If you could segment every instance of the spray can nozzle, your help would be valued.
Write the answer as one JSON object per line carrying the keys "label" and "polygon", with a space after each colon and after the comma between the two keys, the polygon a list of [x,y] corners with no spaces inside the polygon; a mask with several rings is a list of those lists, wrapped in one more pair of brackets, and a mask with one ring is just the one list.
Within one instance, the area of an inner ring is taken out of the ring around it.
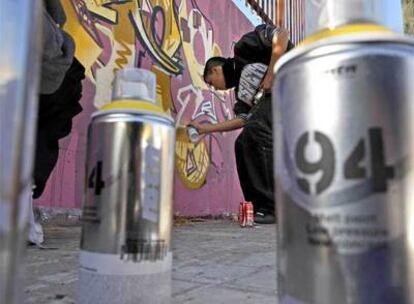
{"label": "spray can nozzle", "polygon": [[150,71],[144,69],[136,68],[125,68],[116,72],[113,85],[112,100],[135,99],[147,101],[151,103],[156,104],[156,78],[154,73]]}
{"label": "spray can nozzle", "polygon": [[375,23],[380,24],[382,20],[384,6],[383,1],[377,0],[309,0],[306,4],[306,36],[310,35],[325,29],[333,29],[347,24],[364,23]]}

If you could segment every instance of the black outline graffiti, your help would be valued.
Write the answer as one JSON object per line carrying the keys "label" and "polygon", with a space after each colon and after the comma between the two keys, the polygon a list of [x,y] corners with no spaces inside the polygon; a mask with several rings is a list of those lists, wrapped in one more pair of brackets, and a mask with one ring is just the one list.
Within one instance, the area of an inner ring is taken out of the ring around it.
{"label": "black outline graffiti", "polygon": [[[162,7],[158,6],[154,6],[151,18],[151,23],[150,28],[151,26],[151,32],[154,39],[160,48],[161,47],[164,41],[165,29],[165,24],[166,20],[165,19],[165,15],[163,10]],[[157,34],[156,24],[157,20],[157,13],[161,12],[162,24],[162,34],[160,38]]]}

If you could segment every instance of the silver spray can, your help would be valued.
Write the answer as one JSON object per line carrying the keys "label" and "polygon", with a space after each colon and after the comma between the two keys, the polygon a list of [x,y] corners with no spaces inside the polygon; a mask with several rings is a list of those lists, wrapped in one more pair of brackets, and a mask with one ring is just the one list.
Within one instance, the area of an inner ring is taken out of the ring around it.
{"label": "silver spray can", "polygon": [[363,304],[414,303],[412,283],[413,275],[413,244],[407,241],[409,235],[413,236],[413,189],[412,167],[414,147],[414,45],[412,40],[394,34],[379,26],[368,24],[354,24],[319,33],[284,57],[277,65],[273,90],[276,198],[278,224],[278,278],[279,304]]}
{"label": "silver spray can", "polygon": [[187,133],[188,137],[192,143],[195,143],[199,141],[200,139],[200,135],[198,131],[195,127],[189,126],[187,128]]}
{"label": "silver spray can", "polygon": [[25,243],[27,236],[27,229],[31,195],[32,175],[37,111],[41,32],[41,5],[40,1],[14,0],[12,1],[0,1],[0,148],[0,302],[9,304],[22,303],[22,296]]}
{"label": "silver spray can", "polygon": [[155,100],[155,75],[149,71],[138,69],[125,69],[117,72],[113,92],[113,101],[94,114],[89,127],[86,163],[86,172],[87,176],[84,202],[80,260],[80,303],[126,303],[130,304],[147,303],[169,303],[171,294],[171,278],[172,256],[171,249],[172,199],[174,163],[175,130],[172,118],[165,114]]}

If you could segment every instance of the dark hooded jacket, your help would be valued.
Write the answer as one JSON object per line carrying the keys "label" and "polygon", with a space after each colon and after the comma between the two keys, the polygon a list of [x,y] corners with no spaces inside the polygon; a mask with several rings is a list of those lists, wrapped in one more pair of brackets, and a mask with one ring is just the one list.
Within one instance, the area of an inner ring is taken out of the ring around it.
{"label": "dark hooded jacket", "polygon": [[[228,59],[223,68],[227,88],[235,87],[236,91],[236,98],[239,87],[240,77],[243,69],[246,65],[254,63],[261,63],[268,65],[271,59],[272,47],[272,40],[274,35],[278,35],[281,29],[272,25],[263,24],[256,27],[255,30],[245,34],[240,39],[235,45],[234,50],[234,58]],[[245,103],[238,100],[235,105],[234,110],[236,116],[245,115],[250,111],[251,107]],[[290,50],[295,46],[293,44],[289,39],[286,52]]]}
{"label": "dark hooded jacket", "polygon": [[72,38],[61,29],[65,20],[64,12],[60,4],[60,0],[44,0],[45,9],[43,19],[44,50],[41,65],[42,70],[39,99],[38,120],[34,170],[34,190],[33,197],[38,198],[43,192],[47,181],[57,161],[59,153],[59,140],[69,134],[71,130],[73,117],[82,111],[80,103],[82,88],[82,81],[85,72],[84,68],[74,56],[75,49],[75,45]]}

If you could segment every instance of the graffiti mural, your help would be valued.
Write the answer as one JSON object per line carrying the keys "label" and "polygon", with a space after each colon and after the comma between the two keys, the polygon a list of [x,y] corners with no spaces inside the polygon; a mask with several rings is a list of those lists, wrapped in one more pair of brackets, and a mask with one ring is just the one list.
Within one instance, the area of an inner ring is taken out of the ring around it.
{"label": "graffiti mural", "polygon": [[84,95],[82,101],[84,111],[76,118],[72,134],[61,142],[61,151],[58,165],[45,193],[37,204],[58,207],[81,207],[84,152],[86,137],[86,129],[91,113],[101,106],[109,102],[111,97],[111,83],[115,72],[125,67],[138,67],[152,70],[157,76],[157,100],[166,112],[174,117],[177,128],[175,197],[176,201],[176,213],[188,215],[224,213],[234,209],[241,197],[235,165],[233,146],[236,133],[219,133],[203,137],[198,143],[191,143],[187,138],[184,126],[193,120],[206,123],[211,123],[231,119],[233,115],[234,96],[232,92],[219,93],[210,91],[203,81],[203,65],[209,57],[218,55],[231,56],[233,43],[245,32],[251,30],[253,26],[231,1],[193,0],[61,0],[68,19],[64,28],[76,41],[76,56],[86,68],[87,78],[84,83]]}

